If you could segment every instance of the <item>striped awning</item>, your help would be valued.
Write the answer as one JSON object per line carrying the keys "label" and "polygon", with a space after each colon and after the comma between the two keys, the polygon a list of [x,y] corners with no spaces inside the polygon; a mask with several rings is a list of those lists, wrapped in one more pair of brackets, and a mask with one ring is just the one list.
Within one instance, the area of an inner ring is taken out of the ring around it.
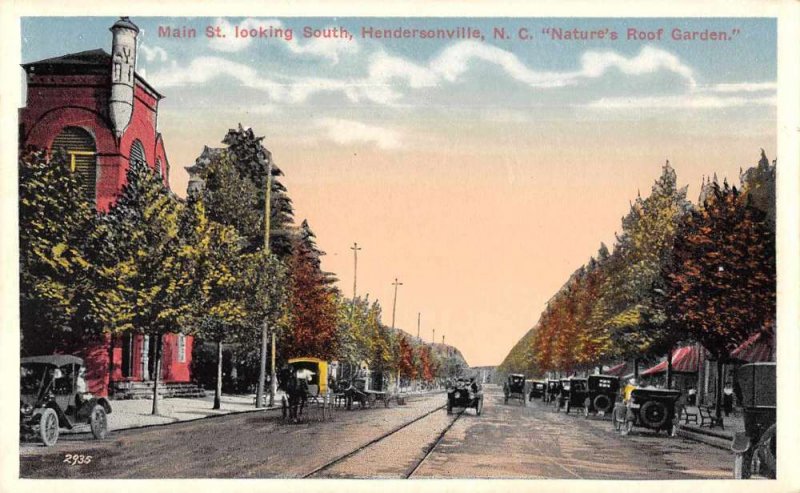
{"label": "striped awning", "polygon": [[771,334],[764,332],[758,332],[743,343],[731,353],[731,357],[743,361],[751,363],[762,362],[772,362],[776,361],[775,354],[775,342],[774,338]]}
{"label": "striped awning", "polygon": [[[698,372],[701,354],[697,344],[678,348],[672,351],[672,371],[675,373],[693,373]],[[667,368],[667,359],[646,370],[641,373],[642,376],[652,375],[666,372]]]}
{"label": "striped awning", "polygon": [[625,362],[615,365],[604,371],[604,374],[612,376],[616,376],[620,377],[624,375],[627,370],[627,364],[628,363]]}

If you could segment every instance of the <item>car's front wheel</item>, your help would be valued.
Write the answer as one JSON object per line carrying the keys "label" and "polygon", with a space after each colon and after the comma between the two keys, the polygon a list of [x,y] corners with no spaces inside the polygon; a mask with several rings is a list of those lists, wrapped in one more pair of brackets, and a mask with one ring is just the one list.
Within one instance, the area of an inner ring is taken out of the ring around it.
{"label": "car's front wheel", "polygon": [[59,428],[58,417],[55,411],[51,408],[45,408],[41,414],[39,430],[40,437],[44,445],[48,447],[55,445],[58,439],[59,433]]}
{"label": "car's front wheel", "polygon": [[108,430],[107,415],[103,406],[98,404],[92,410],[90,416],[90,425],[92,433],[95,439],[102,439],[106,437]]}

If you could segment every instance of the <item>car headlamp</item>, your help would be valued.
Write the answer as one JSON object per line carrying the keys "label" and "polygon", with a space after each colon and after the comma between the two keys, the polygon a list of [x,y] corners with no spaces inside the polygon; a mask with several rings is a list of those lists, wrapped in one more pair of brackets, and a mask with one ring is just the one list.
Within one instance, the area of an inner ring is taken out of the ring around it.
{"label": "car headlamp", "polygon": [[21,405],[20,412],[23,414],[29,414],[33,411],[33,407],[29,404],[22,403]]}

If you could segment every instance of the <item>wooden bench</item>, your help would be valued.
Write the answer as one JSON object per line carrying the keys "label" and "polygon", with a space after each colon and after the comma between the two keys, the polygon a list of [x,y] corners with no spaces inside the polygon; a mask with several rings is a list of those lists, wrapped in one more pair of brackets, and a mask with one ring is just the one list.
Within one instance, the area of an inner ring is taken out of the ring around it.
{"label": "wooden bench", "polygon": [[709,406],[698,406],[699,415],[701,420],[700,426],[706,426],[706,422],[711,429],[716,426],[720,426],[724,431],[724,425],[722,419],[715,416],[715,409]]}
{"label": "wooden bench", "polygon": [[682,407],[680,417],[684,422],[684,424],[695,423],[693,424],[698,424],[698,413],[688,411],[686,407]]}

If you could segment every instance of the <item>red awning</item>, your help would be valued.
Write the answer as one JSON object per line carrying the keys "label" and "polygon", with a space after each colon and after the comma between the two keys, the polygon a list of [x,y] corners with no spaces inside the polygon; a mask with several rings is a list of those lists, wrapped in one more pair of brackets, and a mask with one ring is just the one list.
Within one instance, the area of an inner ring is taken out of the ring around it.
{"label": "red awning", "polygon": [[606,375],[622,377],[625,373],[627,369],[627,363],[623,362],[608,369],[604,371],[605,376]]}
{"label": "red awning", "polygon": [[758,332],[752,336],[732,352],[731,356],[736,359],[752,363],[759,362],[772,362],[776,361],[775,356],[775,351],[774,336],[765,332]]}
{"label": "red awning", "polygon": [[[675,373],[693,373],[698,372],[700,359],[700,352],[697,345],[676,348],[672,353],[672,371]],[[666,360],[642,372],[640,375],[644,376],[667,372],[667,362]]]}

